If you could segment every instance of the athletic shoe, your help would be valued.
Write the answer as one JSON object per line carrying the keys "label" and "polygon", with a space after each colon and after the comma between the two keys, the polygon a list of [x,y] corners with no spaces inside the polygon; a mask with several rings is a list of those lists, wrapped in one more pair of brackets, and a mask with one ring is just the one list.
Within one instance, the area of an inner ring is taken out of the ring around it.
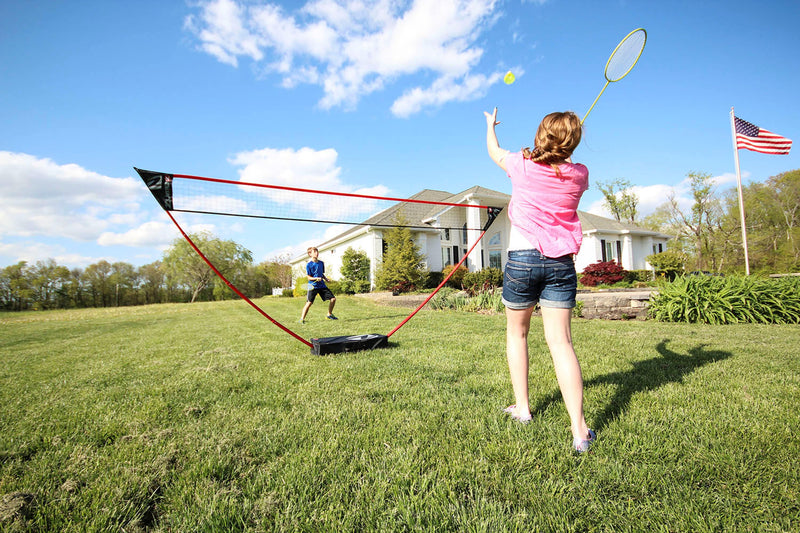
{"label": "athletic shoe", "polygon": [[587,439],[573,438],[573,448],[575,452],[581,454],[589,450],[590,446],[594,443],[596,439],[596,435],[593,430],[589,429],[589,438]]}
{"label": "athletic shoe", "polygon": [[326,316],[326,319],[331,320],[338,320],[338,318],[331,314]]}
{"label": "athletic shoe", "polygon": [[297,323],[304,324],[305,324],[305,320],[301,319],[297,321],[299,322]]}
{"label": "athletic shoe", "polygon": [[516,409],[516,405],[511,405],[504,409],[503,408],[503,412],[510,415],[513,419],[523,424],[526,424],[532,420],[532,415],[522,416],[517,415],[515,411]]}

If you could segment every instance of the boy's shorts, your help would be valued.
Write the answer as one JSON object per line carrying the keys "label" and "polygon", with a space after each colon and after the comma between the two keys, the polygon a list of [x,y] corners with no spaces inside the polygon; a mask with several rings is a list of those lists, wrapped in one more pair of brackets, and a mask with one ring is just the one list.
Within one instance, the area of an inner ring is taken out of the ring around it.
{"label": "boy's shorts", "polygon": [[538,303],[541,307],[570,309],[576,307],[577,277],[572,254],[556,258],[544,257],[537,249],[509,251],[504,273],[502,300],[507,308],[516,310],[529,309]]}
{"label": "boy's shorts", "polygon": [[334,299],[335,297],[331,290],[327,287],[320,288],[310,289],[307,294],[307,301],[313,303],[317,295],[319,295],[323,301]]}

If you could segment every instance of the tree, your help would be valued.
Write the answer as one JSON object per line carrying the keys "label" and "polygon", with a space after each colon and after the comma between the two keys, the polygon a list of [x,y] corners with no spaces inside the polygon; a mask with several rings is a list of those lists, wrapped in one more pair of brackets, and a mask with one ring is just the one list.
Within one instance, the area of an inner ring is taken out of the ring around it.
{"label": "tree", "polygon": [[[189,287],[191,294],[191,302],[195,302],[202,291],[210,286],[215,278],[215,273],[195,251],[185,239],[177,238],[165,253],[162,262],[169,277],[177,283]],[[251,252],[233,241],[220,239],[214,236],[209,231],[188,235],[195,244],[222,275],[230,279],[245,272],[246,267],[252,264],[252,256]]]}
{"label": "tree", "polygon": [[43,261],[37,261],[34,266],[28,272],[29,281],[32,295],[33,305],[35,309],[49,309],[57,307],[59,303],[64,298],[59,298],[70,278],[70,272],[66,267],[57,265],[55,259],[50,259]]}
{"label": "tree", "polygon": [[636,194],[632,190],[632,184],[627,180],[620,178],[607,182],[598,181],[597,186],[605,198],[605,205],[617,221],[635,223],[638,215],[637,210],[639,200]]}
{"label": "tree", "polygon": [[160,260],[152,263],[141,266],[138,270],[139,290],[141,293],[142,299],[145,304],[159,303],[164,301],[165,276],[165,272]]}
{"label": "tree", "polygon": [[83,281],[89,293],[91,299],[90,306],[95,307],[106,307],[110,305],[112,301],[111,293],[109,285],[109,279],[112,269],[111,265],[108,261],[102,260],[97,263],[88,266],[83,273]]}
{"label": "tree", "polygon": [[[743,189],[748,239],[748,248],[751,265],[756,269],[775,272],[797,271],[800,267],[800,169],[770,177],[766,183],[754,183]],[[731,222],[740,231],[740,221],[738,201],[738,197],[732,195],[728,202]]]}
{"label": "tree", "polygon": [[292,276],[291,267],[289,263],[291,258],[290,254],[286,253],[274,257],[267,261],[260,263],[258,267],[266,277],[271,287],[278,287],[287,288],[292,286]]}
{"label": "tree", "polygon": [[342,278],[341,283],[341,287],[344,292],[351,293],[358,293],[369,292],[370,288],[370,261],[366,253],[360,250],[355,250],[349,246],[342,255],[342,266],[340,271]]}
{"label": "tree", "polygon": [[5,309],[15,311],[20,311],[28,308],[29,303],[32,296],[28,274],[27,261],[20,261],[16,264],[4,268],[0,274],[0,301]]}
{"label": "tree", "polygon": [[690,172],[687,176],[693,200],[690,213],[684,212],[679,203],[674,193],[669,196],[666,208],[668,215],[667,225],[674,229],[678,240],[685,240],[686,247],[690,253],[694,255],[696,268],[700,270],[713,270],[718,271],[721,267],[721,253],[716,238],[721,231],[721,225],[723,221],[723,214],[721,202],[714,194],[714,187],[711,175],[706,173]]}
{"label": "tree", "polygon": [[136,285],[137,276],[136,269],[130,264],[126,262],[116,262],[111,265],[111,273],[109,277],[109,289],[114,292],[112,293],[114,307],[122,305],[128,305],[135,303],[135,299],[131,293]]}
{"label": "tree", "polygon": [[413,241],[410,229],[407,227],[407,222],[401,215],[394,219],[394,226],[384,233],[384,240],[386,248],[383,259],[376,272],[375,281],[376,287],[380,289],[393,289],[400,285],[406,289],[422,286],[427,273],[423,265],[424,258],[418,245]]}

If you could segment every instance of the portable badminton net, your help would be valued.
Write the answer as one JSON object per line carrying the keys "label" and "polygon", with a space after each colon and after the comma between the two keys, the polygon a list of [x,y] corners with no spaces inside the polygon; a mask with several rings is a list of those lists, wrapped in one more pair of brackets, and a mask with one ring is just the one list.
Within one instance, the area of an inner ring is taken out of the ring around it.
{"label": "portable badminton net", "polygon": [[[195,252],[232,291],[277,327],[309,347],[317,355],[388,347],[388,339],[422,309],[472,253],[502,208],[454,201],[449,193],[439,192],[434,200],[427,197],[395,198],[369,194],[314,190],[263,183],[248,182],[144,170],[134,167],[156,200]],[[403,227],[433,234],[448,232],[455,235],[472,235],[471,246],[452,270],[425,300],[387,334],[369,334],[305,339],[274,318],[242,292],[216,267],[183,229],[173,213],[177,212],[271,220],[283,220],[344,225],[342,235],[366,227],[388,228]]]}

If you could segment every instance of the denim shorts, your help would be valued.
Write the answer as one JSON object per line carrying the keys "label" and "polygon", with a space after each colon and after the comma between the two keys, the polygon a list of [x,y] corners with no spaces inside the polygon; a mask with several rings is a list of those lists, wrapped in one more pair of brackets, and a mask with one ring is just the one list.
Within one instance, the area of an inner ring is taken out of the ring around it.
{"label": "denim shorts", "polygon": [[506,308],[518,310],[529,309],[538,303],[541,307],[570,309],[576,306],[577,276],[572,254],[556,258],[544,257],[537,249],[509,251],[504,273],[502,300]]}

